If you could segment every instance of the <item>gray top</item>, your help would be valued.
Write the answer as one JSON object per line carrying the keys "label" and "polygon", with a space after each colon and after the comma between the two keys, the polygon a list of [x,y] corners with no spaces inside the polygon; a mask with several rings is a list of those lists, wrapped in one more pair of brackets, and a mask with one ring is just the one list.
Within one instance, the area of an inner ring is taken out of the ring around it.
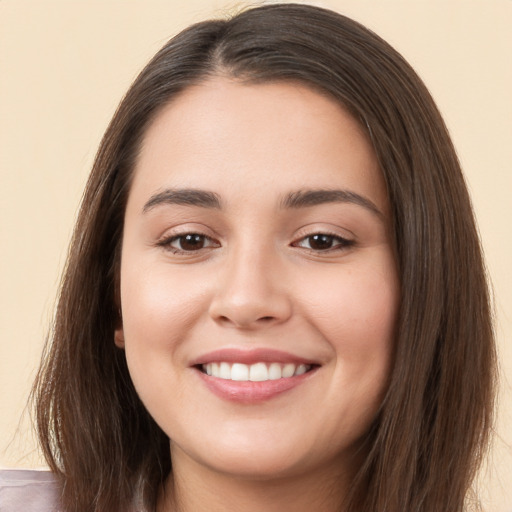
{"label": "gray top", "polygon": [[58,512],[62,511],[58,504],[58,499],[59,491],[57,481],[50,471],[24,470],[0,470],[0,512]]}

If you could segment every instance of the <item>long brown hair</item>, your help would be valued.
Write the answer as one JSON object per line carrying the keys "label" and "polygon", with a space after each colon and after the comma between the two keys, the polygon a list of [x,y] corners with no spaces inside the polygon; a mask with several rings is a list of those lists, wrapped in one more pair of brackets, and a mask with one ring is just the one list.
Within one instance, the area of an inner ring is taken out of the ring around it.
{"label": "long brown hair", "polygon": [[120,321],[118,306],[118,270],[124,213],[132,172],[142,137],[157,112],[184,89],[213,75],[224,75],[244,82],[298,81],[335,98],[350,111],[370,137],[388,187],[401,285],[401,300],[393,368],[387,394],[368,434],[366,458],[353,484],[349,510],[361,512],[459,512],[464,509],[472,481],[487,446],[492,419],[495,378],[495,352],[486,277],[470,201],[457,158],[442,118],[425,86],[401,56],[377,35],[355,22],[331,11],[306,5],[274,4],[247,10],[229,19],[197,23],[170,40],[141,72],[122,101],[103,138],[86,189],[68,257],[54,323],[34,389],[39,439],[50,467],[63,481],[63,506],[70,512],[126,510],[136,488],[148,510],[154,510],[157,490],[171,470],[169,440],[143,407],[131,382],[123,352],[114,346],[114,330]]}

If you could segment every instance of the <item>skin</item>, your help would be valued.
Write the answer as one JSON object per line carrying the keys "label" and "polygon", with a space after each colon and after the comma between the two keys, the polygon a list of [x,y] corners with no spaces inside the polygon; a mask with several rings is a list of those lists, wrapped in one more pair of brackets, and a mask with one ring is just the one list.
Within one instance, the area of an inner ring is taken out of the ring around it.
{"label": "skin", "polygon": [[[399,284],[390,230],[389,207],[385,186],[371,145],[357,122],[337,103],[301,85],[286,83],[251,85],[216,77],[184,91],[159,113],[144,137],[126,210],[121,263],[121,300],[123,323],[114,336],[117,346],[124,348],[133,382],[148,411],[169,436],[173,471],[159,500],[159,510],[201,511],[256,510],[340,510],[350,479],[358,467],[360,441],[374,419],[386,389],[390,368],[399,295]],[[221,348],[274,349],[315,362],[315,369],[295,387],[270,399],[251,403],[227,401],[211,392],[193,361],[207,353]],[[290,194],[307,190],[343,190],[361,197],[356,201],[325,199],[319,203],[285,208],[282,201]],[[221,207],[177,204],[163,198],[163,190],[200,189],[216,194]],[[186,245],[185,234],[201,234],[195,246]],[[321,246],[311,236],[327,233]]]}

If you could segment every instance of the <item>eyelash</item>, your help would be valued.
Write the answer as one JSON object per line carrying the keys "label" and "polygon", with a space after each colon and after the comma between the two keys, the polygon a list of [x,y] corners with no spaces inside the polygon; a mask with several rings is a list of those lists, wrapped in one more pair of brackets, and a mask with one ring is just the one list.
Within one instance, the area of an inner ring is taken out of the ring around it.
{"label": "eyelash", "polygon": [[[327,253],[346,250],[355,244],[354,240],[347,239],[343,237],[329,233],[323,232],[319,232],[317,233],[313,233],[306,236],[293,243],[292,246],[297,247],[301,247],[310,251],[314,253]],[[330,247],[322,249],[315,249],[311,247],[311,240],[316,237],[321,237],[324,239],[328,239],[333,245]],[[301,243],[308,240],[310,247],[302,247]]]}
{"label": "eyelash", "polygon": [[[157,245],[175,254],[190,254],[198,252],[204,249],[208,249],[218,247],[221,245],[209,236],[200,233],[192,232],[188,232],[190,233],[185,233],[168,237],[158,242]],[[184,242],[187,237],[193,237],[200,238],[205,244],[209,242],[209,247],[204,247],[204,245],[198,248],[194,249],[185,249],[178,247],[174,247],[172,244],[176,242],[180,244]]]}
{"label": "eyelash", "polygon": [[[200,233],[192,232],[167,237],[156,244],[174,254],[190,255],[208,249],[220,247],[220,244],[212,238]],[[301,238],[297,241],[292,243],[291,246],[305,249],[316,254],[324,254],[334,252],[340,252],[346,250],[355,244],[354,240],[347,239],[340,236],[324,232],[320,232],[310,234]],[[311,242],[316,237],[322,237],[324,241],[333,245],[330,247],[320,249],[311,247]],[[200,247],[193,249],[184,249],[182,245],[185,239],[195,237],[188,242],[201,244]],[[309,247],[302,246],[301,244],[309,240]],[[178,243],[180,247],[173,246],[174,243]]]}

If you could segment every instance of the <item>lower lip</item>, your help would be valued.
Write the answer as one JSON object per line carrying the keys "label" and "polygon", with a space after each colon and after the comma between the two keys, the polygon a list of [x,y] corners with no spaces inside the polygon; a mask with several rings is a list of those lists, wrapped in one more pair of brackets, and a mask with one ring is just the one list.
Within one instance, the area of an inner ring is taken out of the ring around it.
{"label": "lower lip", "polygon": [[217,396],[225,400],[242,403],[256,403],[269,400],[298,386],[308,379],[315,373],[317,368],[313,369],[299,376],[257,382],[249,381],[236,381],[210,376],[198,370],[197,371],[208,389]]}

